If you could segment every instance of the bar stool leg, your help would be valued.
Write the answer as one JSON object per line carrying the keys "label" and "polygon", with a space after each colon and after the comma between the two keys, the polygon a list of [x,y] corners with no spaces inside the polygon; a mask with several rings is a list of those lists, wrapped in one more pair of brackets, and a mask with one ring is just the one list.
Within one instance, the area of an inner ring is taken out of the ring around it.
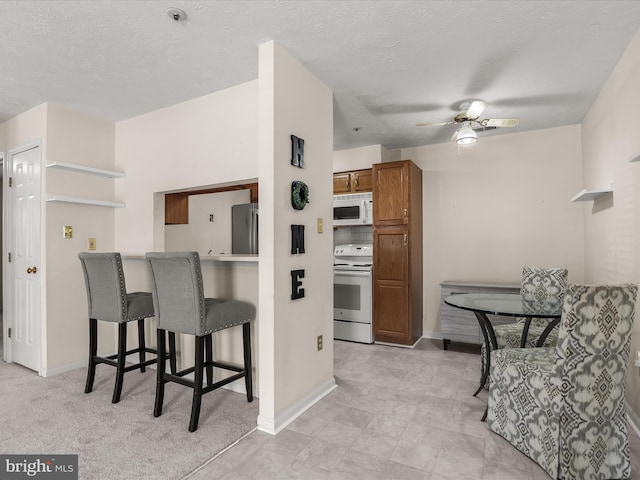
{"label": "bar stool leg", "polygon": [[146,357],[146,353],[145,349],[146,347],[145,336],[144,319],[140,319],[142,320],[138,320],[138,341],[139,353],[140,371],[145,373],[146,368],[144,364]]}
{"label": "bar stool leg", "polygon": [[95,377],[96,365],[95,358],[97,354],[97,320],[93,318],[89,318],[89,361],[87,377],[85,389],[85,393],[90,393],[92,390]]}
{"label": "bar stool leg", "polygon": [[[176,347],[175,332],[169,332],[169,338],[170,372],[175,375],[177,371],[176,360]],[[164,340],[164,333],[163,338]]]}
{"label": "bar stool leg", "polygon": [[252,372],[251,353],[250,330],[250,323],[244,323],[243,326],[243,347],[244,359],[245,381],[248,402],[253,402],[252,381]]}
{"label": "bar stool leg", "polygon": [[206,359],[205,363],[206,367],[206,374],[207,386],[213,385],[213,367],[211,363],[213,360],[212,335],[213,334],[208,334],[210,335],[205,336],[205,349]]}
{"label": "bar stool leg", "polygon": [[157,369],[156,392],[153,417],[159,417],[162,412],[165,382],[164,377],[166,369],[166,349],[165,330],[157,328]]}
{"label": "bar stool leg", "polygon": [[112,403],[118,403],[120,399],[123,383],[125,365],[126,353],[127,322],[123,322],[118,324],[118,347],[116,381],[112,399]]}
{"label": "bar stool leg", "polygon": [[194,387],[192,407],[189,429],[190,432],[194,432],[197,429],[201,405],[202,390],[203,386],[204,354],[204,337],[200,336],[196,336],[194,383]]}

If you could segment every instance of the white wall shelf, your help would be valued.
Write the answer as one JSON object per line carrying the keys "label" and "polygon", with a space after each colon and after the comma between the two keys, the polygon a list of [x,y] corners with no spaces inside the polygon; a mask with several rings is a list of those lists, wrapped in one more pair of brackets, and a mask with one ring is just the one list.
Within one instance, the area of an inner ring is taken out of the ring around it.
{"label": "white wall shelf", "polygon": [[53,161],[47,161],[46,168],[54,168],[81,173],[87,174],[107,177],[114,178],[120,178],[125,177],[125,173],[119,172],[80,165],[76,164]]}
{"label": "white wall shelf", "polygon": [[571,200],[571,202],[589,201],[594,200],[606,194],[614,192],[612,186],[608,186],[603,188],[591,190],[584,189],[574,196]]}
{"label": "white wall shelf", "polygon": [[100,200],[77,197],[73,197],[69,196],[53,194],[47,194],[46,199],[47,202],[58,202],[80,204],[96,206],[108,207],[113,208],[121,208],[126,207],[124,203]]}

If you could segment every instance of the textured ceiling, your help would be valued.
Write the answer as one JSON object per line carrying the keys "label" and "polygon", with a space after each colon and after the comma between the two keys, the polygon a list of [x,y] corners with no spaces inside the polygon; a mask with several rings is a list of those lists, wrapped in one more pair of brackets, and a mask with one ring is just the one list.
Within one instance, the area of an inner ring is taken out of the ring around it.
{"label": "textured ceiling", "polygon": [[[279,43],[334,91],[334,146],[336,150],[379,143],[391,149],[449,141],[455,126],[416,128],[415,123],[450,121],[463,100],[481,99],[489,103],[483,118],[520,117],[520,126],[479,133],[479,137],[579,123],[640,25],[640,1],[489,1],[467,0],[443,1],[182,1],[0,0],[0,122],[49,100],[103,119],[119,121],[257,78],[258,45],[272,39]],[[188,20],[176,23],[165,14],[168,7],[183,8]]]}

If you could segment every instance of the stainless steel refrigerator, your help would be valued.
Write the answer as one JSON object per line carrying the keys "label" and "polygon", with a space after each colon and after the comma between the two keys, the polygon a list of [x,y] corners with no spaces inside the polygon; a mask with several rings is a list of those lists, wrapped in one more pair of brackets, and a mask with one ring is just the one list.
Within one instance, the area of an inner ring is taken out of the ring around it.
{"label": "stainless steel refrigerator", "polygon": [[258,254],[258,203],[249,203],[249,204],[232,205],[232,254]]}

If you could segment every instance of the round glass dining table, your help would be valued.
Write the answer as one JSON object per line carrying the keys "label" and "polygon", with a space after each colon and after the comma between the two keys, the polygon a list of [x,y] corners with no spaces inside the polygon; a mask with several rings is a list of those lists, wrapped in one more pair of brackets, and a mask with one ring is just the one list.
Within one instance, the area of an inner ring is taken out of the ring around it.
{"label": "round glass dining table", "polygon": [[488,315],[510,316],[525,318],[525,322],[520,346],[524,348],[530,324],[532,318],[544,318],[549,319],[549,323],[538,340],[536,346],[542,346],[549,332],[559,323],[563,305],[563,299],[558,297],[537,297],[528,295],[497,293],[466,293],[451,295],[445,298],[444,302],[448,305],[473,312],[477,319],[484,339],[486,356],[483,363],[480,385],[474,396],[480,392],[487,382],[490,369],[490,352],[498,347],[494,330]]}

